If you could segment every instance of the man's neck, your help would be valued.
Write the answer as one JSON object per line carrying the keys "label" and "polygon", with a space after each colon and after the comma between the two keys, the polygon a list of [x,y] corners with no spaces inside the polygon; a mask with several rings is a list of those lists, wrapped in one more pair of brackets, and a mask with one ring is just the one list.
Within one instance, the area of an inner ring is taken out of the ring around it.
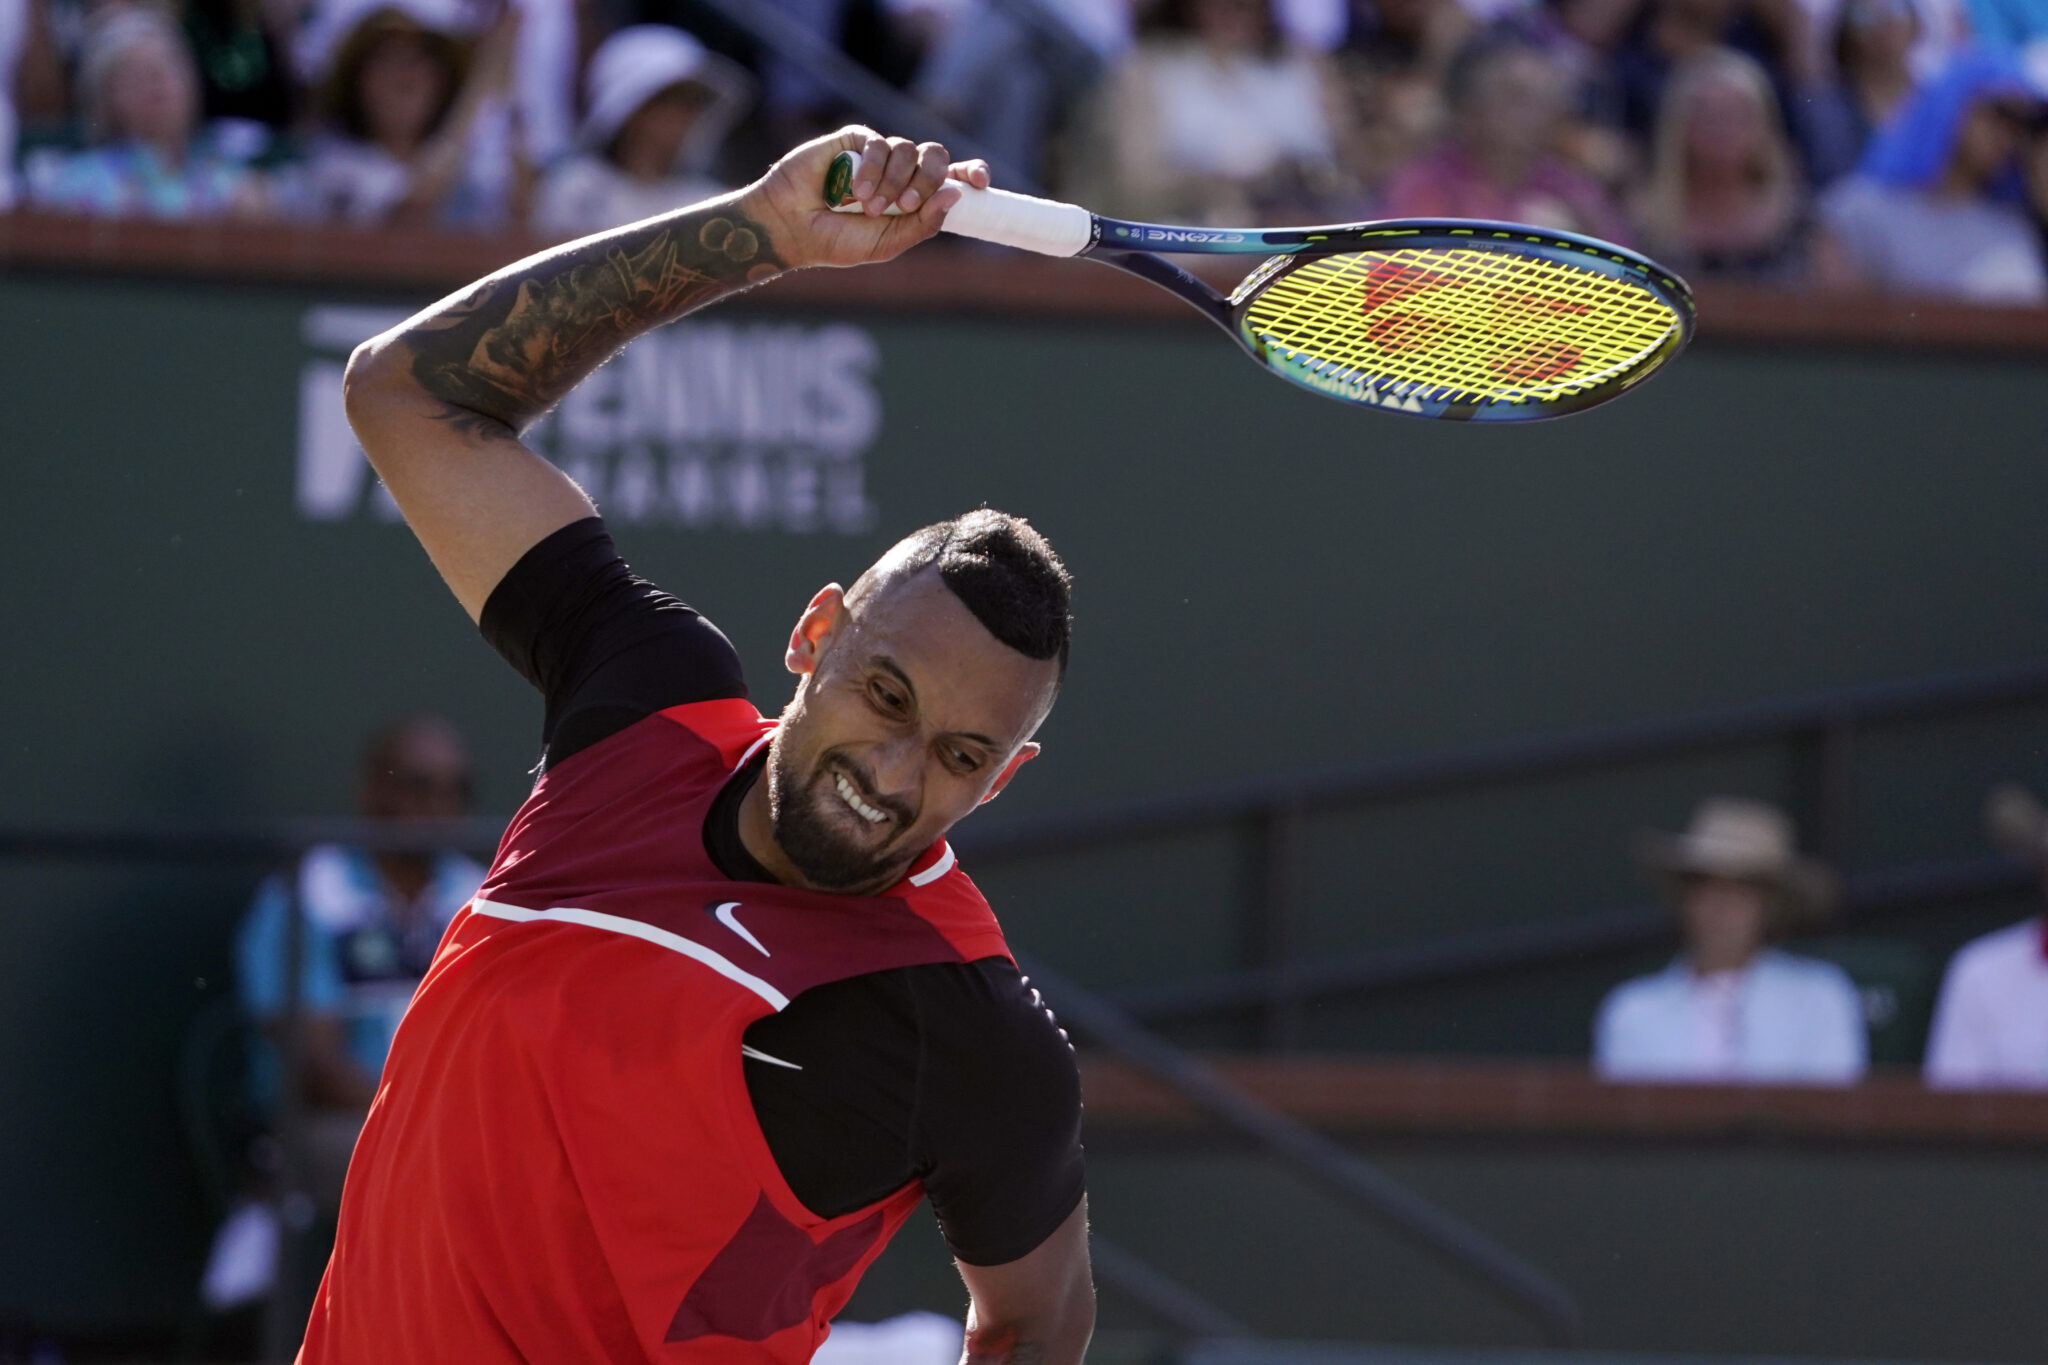
{"label": "man's neck", "polygon": [[401,909],[408,910],[418,901],[431,882],[433,875],[433,860],[430,855],[385,853],[377,855],[374,860],[377,872],[389,889],[396,893],[402,904]]}
{"label": "man's neck", "polygon": [[1754,951],[1740,958],[1719,958],[1688,955],[1688,965],[1694,976],[1703,979],[1733,975],[1747,970],[1756,960],[1758,953]]}
{"label": "man's neck", "polygon": [[775,840],[769,798],[769,781],[765,765],[741,801],[738,813],[738,833],[742,848],[781,885],[806,888],[806,883]]}

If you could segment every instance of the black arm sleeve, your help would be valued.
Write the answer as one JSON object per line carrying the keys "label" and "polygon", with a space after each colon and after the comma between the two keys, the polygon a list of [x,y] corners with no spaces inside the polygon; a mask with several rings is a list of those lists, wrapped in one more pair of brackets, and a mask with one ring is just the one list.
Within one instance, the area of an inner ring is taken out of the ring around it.
{"label": "black arm sleeve", "polygon": [[680,704],[746,696],[739,659],[726,637],[693,609],[633,573],[618,554],[600,518],[591,517],[562,528],[528,550],[491,592],[478,619],[484,639],[545,696],[542,765],[558,762],[657,711]]}
{"label": "black arm sleeve", "polygon": [[[919,990],[920,1011],[943,1005],[944,1014],[921,1021],[922,1059],[912,1124],[912,1154],[948,1244],[958,1259],[973,1265],[1000,1265],[1032,1252],[1074,1211],[1085,1190],[1080,1083],[1074,1051],[1041,998],[1006,960],[972,963],[977,970],[948,974],[941,994]],[[960,1028],[960,1019],[973,1019],[974,1027]]]}

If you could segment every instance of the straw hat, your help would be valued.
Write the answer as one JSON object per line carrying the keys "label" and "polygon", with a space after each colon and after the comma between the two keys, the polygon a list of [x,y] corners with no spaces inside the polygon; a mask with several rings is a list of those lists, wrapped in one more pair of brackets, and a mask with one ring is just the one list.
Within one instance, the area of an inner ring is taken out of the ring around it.
{"label": "straw hat", "polygon": [[1984,811],[1988,838],[1993,845],[2003,851],[2027,859],[2048,870],[2048,809],[2026,789],[2015,784],[2003,784],[1987,795]]}
{"label": "straw hat", "polygon": [[662,91],[684,83],[702,88],[708,96],[678,161],[678,170],[701,170],[752,101],[752,82],[741,66],[708,50],[692,35],[666,24],[643,24],[623,28],[606,39],[591,56],[585,76],[585,113],[577,138],[586,150],[602,154],[633,114]]}
{"label": "straw hat", "polygon": [[1833,909],[1837,895],[1836,878],[1823,863],[1797,853],[1792,822],[1784,812],[1767,803],[1743,798],[1715,797],[1701,802],[1684,834],[1647,831],[1638,838],[1639,862],[1674,890],[1679,882],[1696,877],[1717,877],[1758,883],[1775,890],[1778,910],[1787,919],[1806,921],[1821,919]]}

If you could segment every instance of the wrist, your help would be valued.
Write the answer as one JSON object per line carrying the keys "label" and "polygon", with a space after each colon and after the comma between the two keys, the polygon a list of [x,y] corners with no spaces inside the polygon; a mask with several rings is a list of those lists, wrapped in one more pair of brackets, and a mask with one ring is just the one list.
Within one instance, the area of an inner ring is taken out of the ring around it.
{"label": "wrist", "polygon": [[730,204],[734,216],[752,225],[763,240],[766,258],[773,262],[778,271],[802,268],[816,263],[803,250],[807,235],[779,209],[765,179],[744,188]]}

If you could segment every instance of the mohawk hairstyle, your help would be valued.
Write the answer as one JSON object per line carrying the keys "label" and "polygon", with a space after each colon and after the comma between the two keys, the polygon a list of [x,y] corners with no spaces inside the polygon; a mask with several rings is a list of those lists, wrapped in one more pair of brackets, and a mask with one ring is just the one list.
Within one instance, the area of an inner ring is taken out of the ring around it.
{"label": "mohawk hairstyle", "polygon": [[1050,543],[1024,519],[985,507],[911,533],[857,580],[848,597],[858,598],[874,588],[882,577],[908,576],[936,566],[942,581],[998,641],[1034,660],[1057,659],[1062,680],[1068,665],[1071,631],[1071,576]]}

